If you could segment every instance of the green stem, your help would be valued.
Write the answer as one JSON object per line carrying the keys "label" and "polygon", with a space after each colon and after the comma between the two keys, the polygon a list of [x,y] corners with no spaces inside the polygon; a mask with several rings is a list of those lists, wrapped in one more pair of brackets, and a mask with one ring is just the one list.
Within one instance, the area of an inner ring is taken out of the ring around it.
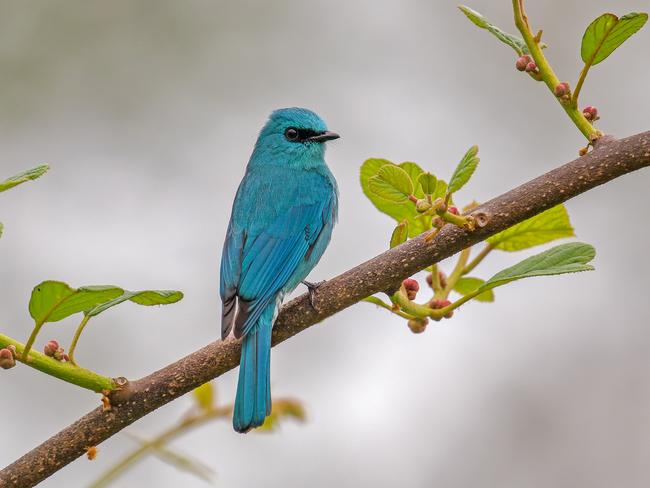
{"label": "green stem", "polygon": [[143,442],[141,446],[136,449],[125,456],[107,471],[91,484],[89,488],[101,488],[106,486],[118,476],[150,451],[161,447],[173,439],[186,432],[202,425],[216,418],[224,417],[228,417],[232,411],[232,407],[228,406],[221,408],[215,408],[205,411],[198,415],[187,417],[178,424],[172,427],[160,434],[152,440]]}
{"label": "green stem", "polygon": [[578,98],[582,87],[586,78],[588,72],[592,64],[585,64],[581,72],[577,83],[572,95],[571,103],[574,109],[578,109]]}
{"label": "green stem", "polygon": [[72,364],[76,366],[76,362],[74,358],[74,354],[80,336],[91,317],[88,315],[84,315],[84,317],[79,325],[76,330],[72,341],[69,350],[68,355]]}
{"label": "green stem", "polygon": [[476,257],[470,261],[462,271],[462,275],[465,275],[471,272],[476,266],[482,262],[482,260],[495,248],[491,244],[487,244],[476,256]]}
{"label": "green stem", "polygon": [[512,0],[514,13],[515,24],[520,32],[539,70],[542,80],[546,84],[553,95],[555,97],[576,126],[587,139],[592,142],[602,135],[584,116],[572,103],[572,101],[565,102],[554,95],[555,88],[560,82],[544,55],[538,42],[535,40],[528,24],[528,20],[523,7],[523,0]]}
{"label": "green stem", "polygon": [[62,380],[93,391],[100,393],[106,390],[111,390],[115,388],[115,384],[111,378],[100,375],[90,370],[78,367],[66,362],[58,361],[39,352],[32,350],[29,354],[29,361],[26,361],[26,346],[19,342],[5,335],[0,334],[0,347],[3,348],[13,344],[18,354],[16,359],[33,368]]}
{"label": "green stem", "polygon": [[374,304],[380,307],[384,308],[401,317],[408,320],[413,318],[413,316],[407,314],[395,309],[385,302],[379,298],[374,296],[370,296],[363,299],[363,301]]}
{"label": "green stem", "polygon": [[447,280],[447,284],[444,290],[445,299],[454,287],[460,278],[462,276],[470,256],[471,247],[465,249],[460,253],[456,264],[452,272],[449,276]]}
{"label": "green stem", "polygon": [[401,309],[413,316],[418,317],[429,317],[438,319],[443,316],[438,314],[439,311],[430,308],[426,305],[421,305],[410,300],[402,293],[399,290],[390,297],[392,302],[400,306]]}
{"label": "green stem", "polygon": [[435,264],[430,267],[431,269],[432,284],[432,288],[434,291],[439,291],[441,288],[440,277],[437,264]]}
{"label": "green stem", "polygon": [[39,321],[41,322],[36,322],[34,327],[32,331],[24,348],[25,363],[30,360],[29,354],[37,336],[45,321]]}

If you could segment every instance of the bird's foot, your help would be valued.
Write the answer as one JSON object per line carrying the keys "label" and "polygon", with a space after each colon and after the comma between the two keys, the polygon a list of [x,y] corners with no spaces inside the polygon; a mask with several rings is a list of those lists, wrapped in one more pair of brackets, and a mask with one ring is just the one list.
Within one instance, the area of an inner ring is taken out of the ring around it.
{"label": "bird's foot", "polygon": [[316,283],[309,282],[304,279],[301,283],[305,285],[308,289],[309,299],[310,304],[314,311],[319,312],[315,304],[315,293],[318,288],[325,282],[324,280]]}

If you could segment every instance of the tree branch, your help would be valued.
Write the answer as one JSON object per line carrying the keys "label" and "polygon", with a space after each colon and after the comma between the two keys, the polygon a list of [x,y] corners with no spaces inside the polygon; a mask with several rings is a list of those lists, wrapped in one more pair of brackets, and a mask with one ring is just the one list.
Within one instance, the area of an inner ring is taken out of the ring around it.
{"label": "tree branch", "polygon": [[[316,294],[316,311],[310,306],[307,293],[283,306],[273,331],[273,345],[277,345],[311,326],[377,292],[393,292],[403,279],[488,237],[530,217],[617,177],[650,165],[650,131],[620,140],[603,137],[598,142],[594,151],[522,185],[478,207],[472,213],[483,212],[487,217],[487,225],[472,232],[450,225],[446,226],[428,243],[421,235],[356,267],[321,285]],[[7,467],[0,472],[0,487],[30,487],[38,483],[85,453],[88,447],[97,445],[145,415],[238,365],[240,352],[239,341],[230,339],[212,343],[176,362],[142,379],[128,383],[123,388],[112,393],[112,407],[108,412],[98,407]]]}

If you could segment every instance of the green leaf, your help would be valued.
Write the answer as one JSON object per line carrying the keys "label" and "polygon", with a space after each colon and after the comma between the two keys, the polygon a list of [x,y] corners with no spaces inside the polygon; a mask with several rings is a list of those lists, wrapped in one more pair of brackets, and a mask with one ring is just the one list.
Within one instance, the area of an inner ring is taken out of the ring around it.
{"label": "green leaf", "polygon": [[557,246],[536,255],[532,256],[509,268],[503,270],[496,274],[481,286],[479,290],[486,291],[513,281],[529,277],[555,275],[594,270],[593,266],[588,264],[595,256],[595,249],[589,244],[574,242]]}
{"label": "green leaf", "polygon": [[390,243],[390,248],[396,247],[406,241],[408,237],[408,220],[404,220],[398,224],[393,231],[391,236]]}
{"label": "green leaf", "polygon": [[571,225],[567,211],[564,205],[560,204],[518,224],[488,238],[487,242],[497,249],[510,252],[524,249],[549,242],[557,239],[574,236],[574,230]]}
{"label": "green leaf", "polygon": [[126,301],[130,301],[137,304],[147,306],[171,304],[180,301],[183,297],[183,293],[175,290],[153,290],[131,291],[125,290],[123,294],[111,300],[99,304],[90,310],[86,311],[86,315],[91,316],[96,316],[108,309],[120,304]]}
{"label": "green leaf", "polygon": [[[371,191],[369,181],[374,176],[379,172],[380,168],[386,165],[397,166],[387,160],[383,159],[369,159],[363,163],[360,173],[360,180],[363,191],[366,196],[378,210],[393,218],[398,222],[405,220],[409,221],[409,237],[414,237],[429,229],[431,218],[429,217],[415,218],[419,215],[416,210],[414,203],[409,200],[406,202],[397,204],[381,198]],[[410,174],[414,174],[419,170],[418,174],[424,172],[414,163],[403,163],[403,169]],[[423,193],[417,194],[418,189],[415,196],[423,197]]]}
{"label": "green leaf", "polygon": [[204,411],[208,411],[212,410],[215,404],[214,399],[214,388],[212,382],[207,382],[193,390],[192,394],[197,405]]}
{"label": "green leaf", "polygon": [[0,237],[1,237],[3,233],[4,227],[2,223],[0,223]]}
{"label": "green leaf", "polygon": [[274,401],[273,400],[271,413],[265,420],[262,426],[256,429],[257,432],[269,432],[275,430],[279,425],[280,421],[286,418],[292,418],[300,422],[304,422],[306,418],[306,414],[303,406],[299,401],[290,399],[282,399]]}
{"label": "green leaf", "polygon": [[420,174],[417,180],[421,187],[424,194],[431,195],[435,194],[437,190],[437,178],[429,172]]}
{"label": "green leaf", "polygon": [[414,190],[413,194],[419,198],[424,198],[424,193],[421,186],[419,185],[418,180],[419,176],[424,172],[420,166],[413,162],[401,162],[398,166],[404,170],[408,174],[412,181],[414,186]]}
{"label": "green leaf", "polygon": [[[466,6],[460,5],[459,8],[469,19],[472,22],[479,27],[487,30],[490,32],[502,42],[510,46],[516,51],[518,55],[529,54],[528,49],[523,39],[517,36],[508,33],[495,26],[479,13]],[[539,47],[546,47],[542,42]]]}
{"label": "green leaf", "polygon": [[[479,278],[471,277],[461,277],[457,282],[453,289],[462,295],[467,295],[473,292],[483,285],[485,281]],[[489,290],[474,297],[475,300],[485,302],[494,302],[494,294],[492,290]]]}
{"label": "green leaf", "polygon": [[454,193],[461,189],[469,180],[476,169],[480,160],[477,156],[478,152],[478,146],[474,145],[467,151],[456,168],[450,180],[448,187],[448,193]]}
{"label": "green leaf", "polygon": [[152,445],[152,452],[161,460],[170,465],[178,469],[191,474],[211,484],[213,483],[216,473],[211,467],[200,460],[196,458],[176,450],[163,445]]}
{"label": "green leaf", "polygon": [[379,170],[376,176],[371,177],[369,181],[370,189],[373,192],[379,197],[394,203],[403,203],[407,201],[409,196],[413,194],[414,190],[413,182],[407,172],[398,166],[390,165],[384,165]]}
{"label": "green leaf", "polygon": [[[212,468],[202,463],[201,461],[162,444],[158,439],[152,440],[148,440],[131,432],[125,431],[125,435],[138,443],[141,447],[146,448],[130,455],[137,459],[150,452],[163,461],[183,471],[185,471],[207,482],[212,483],[216,474]],[[108,471],[90,486],[107,486],[121,471],[114,468]]]}
{"label": "green leaf", "polygon": [[46,164],[39,166],[18,174],[5,180],[0,183],[0,192],[3,192],[18,185],[27,181],[34,180],[38,178],[42,175],[49,170],[49,166]]}
{"label": "green leaf", "polygon": [[[432,196],[432,200],[435,200],[437,198],[443,198],[446,196],[448,187],[447,183],[443,180],[438,180],[437,183],[436,191]],[[453,202],[453,197],[448,201],[451,203]]]}
{"label": "green leaf", "polygon": [[582,38],[581,53],[582,59],[587,66],[595,65],[601,62],[605,59],[624,42],[635,33],[642,28],[648,18],[648,13],[639,13],[633,12],[619,18],[615,15],[610,13],[605,13],[594,20],[587,28]]}
{"label": "green leaf", "polygon": [[29,311],[31,316],[37,323],[56,322],[76,313],[89,311],[97,305],[113,299],[123,294],[124,290],[116,286],[109,285],[103,286],[87,286],[74,289],[66,283],[58,281],[45,281],[33,288],[29,306]]}

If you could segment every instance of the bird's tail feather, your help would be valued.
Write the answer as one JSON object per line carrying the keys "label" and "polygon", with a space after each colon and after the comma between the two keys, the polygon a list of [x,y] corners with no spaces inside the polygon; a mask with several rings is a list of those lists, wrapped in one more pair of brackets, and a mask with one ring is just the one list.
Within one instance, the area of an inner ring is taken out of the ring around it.
{"label": "bird's tail feather", "polygon": [[233,427],[238,432],[244,433],[263,424],[266,416],[270,414],[271,408],[270,381],[270,356],[272,321],[263,313],[256,325],[244,338],[242,344],[239,376],[233,418]]}

